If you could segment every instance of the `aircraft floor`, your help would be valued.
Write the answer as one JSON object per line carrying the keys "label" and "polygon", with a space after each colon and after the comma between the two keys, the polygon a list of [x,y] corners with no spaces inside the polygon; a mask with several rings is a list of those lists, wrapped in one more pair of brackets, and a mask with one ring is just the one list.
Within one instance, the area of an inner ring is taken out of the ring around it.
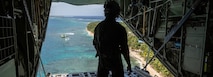
{"label": "aircraft floor", "polygon": [[[61,74],[54,74],[49,77],[96,77],[96,72],[81,72],[79,73],[75,73]],[[124,72],[124,76],[127,77],[151,77],[148,72],[146,72],[138,67],[137,66],[133,69],[132,70],[132,71],[129,75],[129,72],[125,71]],[[108,77],[112,77],[111,74],[111,72]]]}

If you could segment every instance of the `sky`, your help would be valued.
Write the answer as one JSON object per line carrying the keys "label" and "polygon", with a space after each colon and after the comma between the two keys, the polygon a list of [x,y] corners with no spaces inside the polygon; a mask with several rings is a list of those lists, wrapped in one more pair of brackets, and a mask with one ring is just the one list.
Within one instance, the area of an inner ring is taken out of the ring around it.
{"label": "sky", "polygon": [[67,17],[76,16],[104,16],[104,12],[103,11],[104,9],[102,4],[98,4],[84,5],[74,5],[63,2],[52,2],[51,8],[50,11],[50,16],[63,16]]}

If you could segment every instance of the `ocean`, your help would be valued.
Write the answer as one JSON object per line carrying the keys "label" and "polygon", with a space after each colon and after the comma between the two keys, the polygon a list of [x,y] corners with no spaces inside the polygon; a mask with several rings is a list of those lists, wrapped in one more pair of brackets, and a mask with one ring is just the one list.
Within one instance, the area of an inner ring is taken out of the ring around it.
{"label": "ocean", "polygon": [[[96,51],[95,50],[92,44],[93,36],[91,36],[87,33],[86,28],[87,24],[90,22],[96,21],[100,21],[104,19],[104,17],[100,16],[91,16],[89,17],[79,16],[77,17],[50,17],[49,20],[46,35],[45,40],[42,47],[41,54],[42,63],[43,63],[46,73],[56,74],[61,73],[67,73],[86,72],[93,72],[97,70],[98,62],[98,58],[95,58]],[[41,64],[38,71],[38,75],[44,71],[41,69]],[[124,67],[126,67],[125,64]]]}

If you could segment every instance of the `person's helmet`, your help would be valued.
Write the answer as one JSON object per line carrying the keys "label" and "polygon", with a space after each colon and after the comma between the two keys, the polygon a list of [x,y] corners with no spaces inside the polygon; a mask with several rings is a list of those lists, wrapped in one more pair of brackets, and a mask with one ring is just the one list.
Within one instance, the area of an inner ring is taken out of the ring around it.
{"label": "person's helmet", "polygon": [[120,12],[120,8],[118,3],[114,1],[107,1],[106,3],[105,1],[104,8],[104,12],[106,17],[111,17],[115,18],[118,17],[118,16]]}

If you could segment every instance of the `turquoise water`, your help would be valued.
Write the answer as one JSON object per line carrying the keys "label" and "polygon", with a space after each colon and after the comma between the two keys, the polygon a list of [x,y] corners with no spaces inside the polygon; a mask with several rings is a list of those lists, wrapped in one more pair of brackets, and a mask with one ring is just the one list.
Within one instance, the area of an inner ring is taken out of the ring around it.
{"label": "turquoise water", "polygon": [[[87,19],[80,17],[73,18],[63,17],[50,17],[49,19],[47,31],[45,41],[43,44],[41,56],[42,60],[44,64],[45,70],[46,72],[55,73],[67,73],[78,72],[91,71],[95,71],[97,68],[97,58],[93,57],[95,56],[95,50],[93,46],[92,45],[92,36],[89,36],[87,32],[86,31],[86,27],[89,22],[93,21],[97,21],[101,20],[101,18],[99,19],[95,18],[94,20],[91,16],[91,19]],[[66,40],[65,38],[61,38],[62,33],[63,34],[70,34],[67,38],[69,38],[69,40]]]}
{"label": "turquoise water", "polygon": [[[41,55],[42,61],[44,65],[45,71],[53,74],[58,73],[65,73],[84,72],[92,72],[97,70],[98,60],[98,58],[95,58],[96,51],[95,50],[92,44],[93,37],[88,35],[87,30],[86,32],[86,27],[89,22],[96,21],[100,21],[104,19],[104,17],[50,17],[49,19],[48,26],[44,43],[43,43]],[[60,37],[62,36],[60,35],[65,34],[70,35],[65,38]],[[39,72],[41,72],[40,66],[38,73]]]}

